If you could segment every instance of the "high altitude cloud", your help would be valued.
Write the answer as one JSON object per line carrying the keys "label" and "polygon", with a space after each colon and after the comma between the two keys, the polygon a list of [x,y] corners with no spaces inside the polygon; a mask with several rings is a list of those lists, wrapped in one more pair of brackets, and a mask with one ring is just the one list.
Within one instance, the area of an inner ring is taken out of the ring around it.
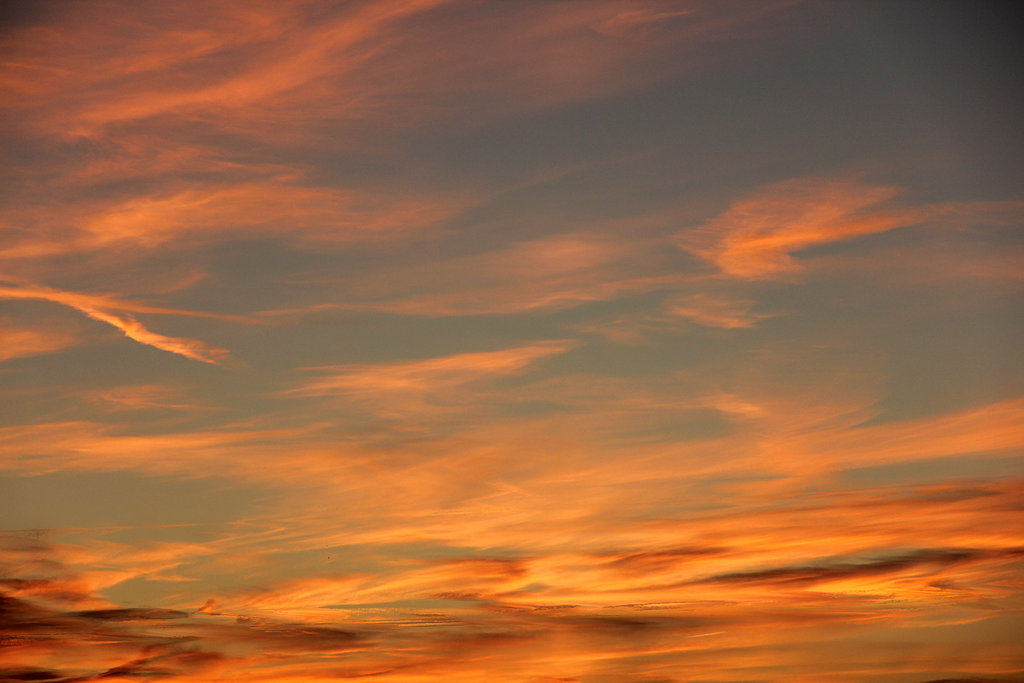
{"label": "high altitude cloud", "polygon": [[[269,134],[303,134],[294,128],[315,120],[401,119],[436,116],[476,92],[518,109],[549,105],[634,86],[636,80],[650,77],[643,67],[681,43],[693,48],[713,42],[788,4],[776,1],[749,8],[700,1],[682,10],[660,0],[535,3],[479,7],[449,0],[391,0],[387,2],[356,2],[334,7],[319,2],[226,3],[194,17],[176,17],[160,3],[135,3],[113,23],[107,19],[121,4],[71,4],[58,9],[59,26],[30,26],[13,37],[21,61],[5,64],[7,85],[19,95],[16,108],[46,112],[34,124],[92,138],[108,127],[146,120],[202,121],[233,131],[257,128]],[[473,25],[474,32],[461,31],[454,17]],[[432,102],[408,99],[430,91]]]}
{"label": "high altitude cloud", "polygon": [[70,330],[60,329],[53,326],[27,325],[17,323],[8,318],[0,318],[0,363],[11,359],[58,351],[75,345],[77,341],[75,333]]}
{"label": "high altitude cloud", "polygon": [[679,245],[711,262],[726,274],[745,279],[771,278],[800,269],[791,254],[810,247],[847,240],[914,224],[924,217],[921,211],[888,205],[900,193],[899,188],[867,185],[857,181],[812,178],[787,181],[760,189],[752,195],[732,204],[728,210],[703,225],[678,233]]}
{"label": "high altitude cloud", "polygon": [[406,397],[427,400],[441,397],[472,383],[521,372],[540,359],[563,353],[577,345],[573,341],[555,340],[495,351],[465,353],[430,359],[359,366],[310,368],[322,376],[303,383],[300,387],[288,391],[288,395],[305,396],[320,396],[336,394],[348,394],[368,399],[390,402]]}
{"label": "high altitude cloud", "polygon": [[870,185],[860,179],[811,177],[794,179],[762,187],[730,205],[728,209],[704,224],[683,230],[675,236],[680,247],[711,263],[728,276],[749,280],[777,278],[803,270],[795,255],[804,250],[922,224],[932,227],[969,224],[1007,225],[1019,222],[1023,205],[1015,200],[971,203],[956,202],[912,205],[897,200],[905,191],[897,186]]}
{"label": "high altitude cloud", "polygon": [[82,395],[86,399],[109,410],[180,409],[194,408],[198,406],[184,397],[186,393],[183,387],[172,385],[150,384],[148,385],[127,385],[115,387],[109,389],[88,391]]}
{"label": "high altitude cloud", "polygon": [[678,295],[667,299],[663,306],[668,314],[685,318],[704,326],[730,329],[751,327],[770,315],[751,311],[755,302],[749,300],[735,299],[702,293],[687,295]]}
{"label": "high altitude cloud", "polygon": [[[921,21],[914,7],[794,0],[288,0],[61,0],[5,11],[0,58],[4,208],[0,229],[0,517],[30,528],[0,533],[0,679],[70,683],[159,679],[173,682],[602,683],[801,681],[852,683],[1019,677],[1022,619],[1024,403],[1016,390],[1021,203],[1011,162],[1014,138],[991,127],[1010,79],[988,66],[990,33],[937,32],[948,3]],[[215,372],[238,355],[251,372]],[[906,115],[914,100],[929,100],[923,116]],[[951,67],[922,74],[948,54]],[[929,106],[944,88],[956,98]]]}
{"label": "high altitude cloud", "polygon": [[[197,340],[165,336],[150,330],[137,321],[128,311],[136,311],[208,317],[223,317],[212,314],[196,313],[118,301],[114,297],[67,292],[46,287],[28,285],[23,287],[0,286],[0,298],[13,299],[33,299],[50,301],[74,308],[92,319],[106,323],[120,330],[126,336],[134,341],[195,360],[213,364],[223,364],[231,359],[228,351]],[[237,317],[223,316],[229,319],[242,320]]]}

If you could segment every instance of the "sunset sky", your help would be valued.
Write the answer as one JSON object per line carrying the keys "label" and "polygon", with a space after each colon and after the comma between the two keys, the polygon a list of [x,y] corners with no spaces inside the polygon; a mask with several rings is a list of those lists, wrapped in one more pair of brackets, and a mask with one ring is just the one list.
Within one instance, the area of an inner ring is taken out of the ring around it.
{"label": "sunset sky", "polygon": [[0,681],[507,683],[965,683],[1024,681],[1024,234],[1024,94],[1018,5],[1011,2],[912,0],[27,0],[3,3],[0,15],[0,527]]}

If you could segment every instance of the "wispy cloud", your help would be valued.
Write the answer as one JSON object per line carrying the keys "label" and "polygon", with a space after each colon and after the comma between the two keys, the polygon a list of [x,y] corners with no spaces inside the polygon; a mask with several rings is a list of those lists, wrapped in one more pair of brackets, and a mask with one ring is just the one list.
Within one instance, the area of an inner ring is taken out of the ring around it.
{"label": "wispy cloud", "polygon": [[[934,107],[962,148],[912,150],[900,107],[871,98],[915,99],[899,68],[876,80],[888,49],[908,49],[903,66],[935,63],[915,56],[939,19],[889,42],[902,11],[777,0],[517,0],[261,0],[208,3],[199,11],[156,0],[40,3],[8,13],[0,59],[7,205],[0,223],[0,399],[0,509],[31,530],[0,534],[0,680],[73,682],[118,680],[296,683],[367,678],[390,683],[744,681],[1005,680],[1020,673],[1021,594],[1024,403],[1013,391],[1017,328],[1009,313],[1023,281],[1015,228],[1024,214],[997,131],[961,125],[987,113],[993,72],[977,72],[969,108]],[[202,363],[110,363],[113,330],[146,347]],[[968,326],[988,355],[957,349],[951,325]],[[938,80],[914,73],[924,93],[958,79],[956,66]],[[249,359],[250,373],[212,373],[205,365],[236,366]],[[971,161],[962,174],[943,166],[955,151]]]}
{"label": "wispy cloud", "polygon": [[[103,202],[90,201],[64,207],[60,214],[35,208],[22,212],[20,230],[12,230],[0,251],[0,259],[17,265],[17,260],[53,258],[68,254],[106,255],[106,259],[129,261],[143,258],[169,243],[177,248],[195,249],[204,244],[230,240],[244,233],[248,238],[282,236],[323,244],[404,238],[444,217],[450,217],[458,206],[455,200],[409,196],[394,198],[363,191],[346,192],[333,188],[311,187],[281,181],[260,183],[239,183],[186,188],[177,192]],[[51,225],[65,226],[56,231]]]}
{"label": "wispy cloud", "polygon": [[[157,119],[199,120],[235,131],[255,128],[277,136],[297,133],[294,126],[318,120],[347,121],[370,118],[398,121],[436,116],[438,104],[447,113],[471,92],[482,93],[504,106],[519,110],[565,102],[634,86],[637,79],[651,78],[643,66],[679,44],[696,48],[724,37],[787,5],[783,2],[766,3],[755,11],[705,2],[685,10],[648,0],[624,8],[621,2],[607,0],[581,5],[565,2],[477,8],[443,0],[406,0],[383,3],[364,3],[317,12],[299,2],[219,7],[201,22],[179,18],[168,31],[169,18],[158,3],[136,4],[112,26],[104,8],[63,8],[60,26],[30,26],[15,37],[19,59],[7,63],[6,83],[21,95],[18,108],[46,108],[37,124],[94,136],[107,126]],[[458,30],[449,20],[453,11],[476,28],[471,36]],[[409,94],[432,93],[432,103],[409,107]],[[636,30],[654,28],[643,43],[630,39]],[[493,118],[498,109],[488,106],[483,112]],[[77,45],[74,51],[58,49],[67,44]],[[664,68],[685,68],[667,62]]]}
{"label": "wispy cloud", "polygon": [[[540,239],[510,242],[499,247],[468,255],[414,262],[400,267],[379,269],[346,277],[341,284],[346,301],[328,305],[340,310],[374,311],[430,317],[530,314],[565,310],[596,302],[609,301],[656,291],[676,289],[690,281],[691,277],[662,266],[653,273],[645,258],[665,246],[657,237],[628,235],[628,229],[615,225],[597,227],[588,231],[557,233]],[[319,284],[335,284],[336,278],[312,281]],[[282,311],[293,316],[301,311]],[[322,303],[317,310],[326,310]]]}
{"label": "wispy cloud", "polygon": [[688,319],[700,325],[728,329],[753,327],[761,320],[772,317],[770,314],[756,313],[751,310],[756,303],[750,300],[729,298],[702,293],[687,295],[679,295],[668,298],[663,305],[668,314]]}
{"label": "wispy cloud", "polygon": [[[780,278],[803,270],[803,266],[794,256],[803,250],[921,224],[934,228],[968,224],[1007,225],[1019,221],[1024,205],[1017,201],[955,202],[912,205],[898,200],[905,190],[896,186],[870,185],[859,179],[811,177],[789,180],[760,188],[734,203],[724,212],[704,224],[680,232],[675,236],[680,247],[710,262],[728,276],[749,280]],[[835,264],[847,268],[860,261],[854,258]],[[964,268],[969,260],[955,267]]]}
{"label": "wispy cloud", "polygon": [[59,328],[55,326],[29,325],[18,323],[9,318],[0,318],[0,362],[18,358],[59,351],[73,346],[78,343],[77,334],[72,330]]}
{"label": "wispy cloud", "polygon": [[340,242],[379,238],[382,232],[407,232],[451,214],[450,208],[435,200],[408,198],[394,199],[340,191],[332,188],[305,187],[280,183],[192,188],[170,196],[135,199],[107,208],[83,221],[81,227],[89,242],[101,246],[122,241],[150,248],[170,239],[186,237],[192,239],[224,232],[223,238],[229,238],[232,231],[244,230],[246,235],[255,236],[261,233],[296,233],[307,239]]}
{"label": "wispy cloud", "polygon": [[1011,549],[997,551],[962,549],[926,549],[893,557],[859,562],[835,562],[722,574],[703,579],[698,583],[709,582],[745,583],[754,582],[791,584],[811,584],[846,580],[900,572],[909,570],[918,575],[925,571],[926,576],[951,565],[995,557],[1011,560],[1024,555],[1024,549]]}
{"label": "wispy cloud", "polygon": [[195,360],[220,365],[231,361],[229,352],[198,340],[165,336],[150,330],[139,322],[130,312],[143,312],[218,318],[238,321],[244,319],[237,316],[221,316],[214,314],[160,308],[120,301],[113,297],[70,292],[44,287],[29,285],[23,287],[0,286],[0,298],[13,299],[32,299],[49,301],[70,307],[95,320],[106,323],[118,329],[126,336],[134,341]]}
{"label": "wispy cloud", "polygon": [[489,380],[521,372],[540,359],[566,352],[578,344],[568,340],[553,340],[496,351],[465,353],[430,359],[369,365],[309,368],[322,375],[286,392],[290,396],[319,396],[345,394],[369,400],[391,403],[405,397],[419,401],[442,397],[452,391],[476,382]]}
{"label": "wispy cloud", "polygon": [[678,238],[680,246],[711,262],[727,275],[748,279],[770,278],[800,270],[791,255],[805,248],[891,230],[920,222],[925,214],[918,210],[887,204],[901,193],[896,187],[867,185],[855,180],[838,180],[811,178],[792,180],[762,188],[750,196],[732,204],[728,210],[705,224],[679,233]]}
{"label": "wispy cloud", "polygon": [[86,399],[109,410],[117,410],[175,409],[177,410],[194,408],[198,405],[191,401],[182,387],[173,385],[149,384],[147,385],[123,385],[108,389],[87,391],[82,394]]}
{"label": "wispy cloud", "polygon": [[[898,552],[852,551],[839,559],[817,560],[807,546],[808,562],[767,569],[743,569],[781,555],[778,544],[792,544],[798,531],[772,536],[755,511],[742,515],[704,516],[695,527],[719,534],[725,544],[590,555],[547,553],[516,557],[482,556],[400,563],[375,572],[317,576],[219,592],[202,605],[124,608],[107,605],[79,583],[81,597],[47,598],[45,592],[11,594],[4,603],[14,650],[7,674],[78,676],[85,680],[144,674],[195,680],[308,680],[329,675],[362,676],[374,674],[409,682],[440,674],[467,681],[495,671],[496,681],[579,673],[582,661],[591,675],[655,675],[666,666],[674,673],[727,657],[735,666],[716,664],[725,680],[743,680],[742,675],[800,658],[817,668],[831,655],[819,649],[843,634],[868,634],[886,624],[905,634],[959,624],[965,619],[990,627],[1014,621],[1014,605],[991,600],[1006,594],[1008,577],[1019,566],[1021,550],[1007,545],[973,549],[937,547]],[[864,503],[881,507],[879,518],[920,514],[929,506],[976,506],[978,498],[938,500],[923,498],[853,500],[831,508],[837,532]],[[63,563],[69,549],[38,541],[22,545],[17,554],[41,567],[63,566],[66,586],[74,583],[74,571]],[[979,671],[999,672],[1013,660],[1009,649],[978,641],[986,657],[973,659]],[[915,667],[943,667],[941,656],[914,644]],[[862,665],[859,673],[884,674],[888,665],[882,660]],[[806,522],[815,509],[799,506],[790,512],[793,520]],[[856,547],[857,538],[838,535],[839,550]],[[991,490],[1005,515],[1012,501]],[[32,576],[26,564],[18,574]]]}

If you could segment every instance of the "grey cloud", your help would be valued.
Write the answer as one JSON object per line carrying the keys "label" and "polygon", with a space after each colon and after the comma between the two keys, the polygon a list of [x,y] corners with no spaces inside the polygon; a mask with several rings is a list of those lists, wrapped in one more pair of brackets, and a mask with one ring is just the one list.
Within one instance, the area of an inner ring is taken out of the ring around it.
{"label": "grey cloud", "polygon": [[754,571],[725,573],[699,580],[692,583],[737,583],[754,582],[802,584],[890,573],[909,568],[929,565],[943,567],[969,562],[990,559],[1000,559],[1024,556],[1024,549],[1011,548],[994,550],[982,549],[923,549],[888,558],[855,562],[829,562],[817,564],[783,567]]}

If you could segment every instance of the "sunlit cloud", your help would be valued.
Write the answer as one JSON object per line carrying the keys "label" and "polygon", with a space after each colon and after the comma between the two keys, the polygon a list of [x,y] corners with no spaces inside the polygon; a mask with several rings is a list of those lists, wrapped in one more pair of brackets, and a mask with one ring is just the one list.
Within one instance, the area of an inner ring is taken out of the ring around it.
{"label": "sunlit cloud", "polygon": [[[761,646],[784,646],[787,637],[810,637],[813,646],[853,631],[865,634],[887,621],[904,629],[958,625],[966,618],[955,610],[945,616],[932,602],[937,593],[969,610],[982,599],[1003,595],[1020,548],[967,549],[927,548],[901,553],[864,553],[792,566],[734,571],[744,558],[775,553],[786,536],[757,536],[767,525],[750,529],[755,513],[721,529],[732,537],[718,548],[693,546],[612,556],[537,555],[515,559],[485,557],[402,564],[385,573],[309,578],[211,598],[201,606],[170,608],[84,606],[78,597],[44,607],[25,594],[8,601],[8,611],[20,633],[16,654],[43,670],[44,655],[57,670],[70,665],[103,673],[160,667],[166,674],[206,680],[203,676],[238,675],[270,666],[273,680],[287,679],[301,658],[343,654],[346,675],[390,672],[397,676],[449,674],[471,678],[499,666],[535,676],[590,661],[600,671],[656,671],[641,656],[658,654],[676,670],[697,653],[715,658],[746,649],[741,669],[764,664],[756,654]],[[881,519],[897,510],[911,515],[923,505],[957,505],[956,499],[921,498],[875,500]],[[37,543],[20,550],[33,558],[53,558],[57,547]],[[835,508],[839,531],[863,499]],[[1001,612],[990,609],[967,619],[968,623],[1009,616],[1009,604]],[[65,639],[62,656],[49,647],[49,637],[58,626]],[[1007,661],[1008,650],[992,645],[992,672]],[[310,676],[330,671],[311,659],[303,665]],[[430,600],[431,608],[403,606],[403,600]],[[807,520],[811,509],[793,509],[793,520]],[[526,655],[520,648],[547,642],[551,645]],[[714,517],[704,517],[700,526],[718,526]],[[935,656],[922,652],[922,663],[936,663]]]}
{"label": "sunlit cloud", "polygon": [[[187,189],[171,195],[137,198],[96,207],[83,207],[70,216],[47,216],[50,222],[69,222],[67,229],[55,233],[49,230],[21,231],[0,253],[0,259],[37,259],[77,253],[94,254],[110,250],[121,259],[141,257],[165,243],[187,240],[191,249],[203,242],[226,240],[241,232],[253,236],[295,236],[299,239],[323,243],[375,240],[405,236],[452,214],[454,202],[414,197],[396,199],[325,188],[305,187],[283,183],[241,184]],[[26,216],[29,225],[43,222],[41,216]],[[125,249],[144,250],[126,253]]]}
{"label": "sunlit cloud", "polygon": [[666,301],[665,308],[669,314],[691,320],[699,325],[729,329],[753,327],[761,320],[772,316],[768,314],[751,312],[754,305],[754,301],[739,299],[732,299],[703,294],[674,296]]}
{"label": "sunlit cloud", "polygon": [[129,410],[164,409],[188,409],[196,407],[187,397],[182,387],[171,385],[148,384],[150,385],[125,385],[102,390],[89,391],[84,394],[85,399],[114,411]]}
{"label": "sunlit cloud", "polygon": [[569,341],[548,341],[531,345],[497,351],[468,353],[427,360],[367,366],[356,366],[314,369],[323,376],[309,381],[287,393],[299,396],[317,396],[346,393],[384,399],[394,395],[438,395],[473,382],[520,372],[536,361],[548,356],[564,353],[576,344]]}
{"label": "sunlit cloud", "polygon": [[210,4],[98,0],[5,8],[0,68],[5,194],[0,231],[0,517],[9,520],[0,538],[0,680],[66,683],[115,680],[296,683],[365,679],[393,683],[649,683],[673,681],[864,683],[1015,680],[1021,675],[1024,403],[1019,394],[1022,199],[1015,165],[1010,46],[997,9],[939,6],[922,23],[915,8],[786,0],[521,0],[259,0]]}
{"label": "sunlit cloud", "polygon": [[227,230],[244,230],[251,235],[278,231],[299,233],[308,239],[335,240],[375,239],[380,231],[407,230],[430,223],[449,213],[448,208],[435,202],[409,200],[393,201],[363,196],[348,196],[335,190],[284,185],[236,185],[218,189],[187,190],[171,197],[130,201],[88,218],[81,224],[81,229],[88,237],[87,242],[100,246],[121,241],[133,242],[149,248],[172,238],[193,238]]}
{"label": "sunlit cloud", "polygon": [[18,358],[50,353],[71,347],[79,343],[76,334],[71,330],[55,328],[57,326],[26,326],[18,323],[8,318],[2,318],[0,322],[0,362]]}
{"label": "sunlit cloud", "polygon": [[117,328],[126,336],[134,341],[195,360],[220,365],[231,360],[228,351],[197,340],[165,336],[150,330],[137,321],[128,311],[138,311],[212,317],[221,317],[212,314],[194,313],[120,302],[110,297],[89,295],[36,286],[16,287],[0,287],[0,298],[13,299],[33,299],[50,301],[74,308],[89,317]]}
{"label": "sunlit cloud", "polygon": [[857,181],[810,178],[793,180],[761,189],[753,195],[732,204],[728,210],[704,225],[680,233],[678,239],[682,247],[711,262],[728,275],[747,279],[770,278],[800,270],[791,254],[809,247],[852,239],[919,223],[924,216],[923,212],[897,206],[886,206],[900,194],[899,188],[867,185]]}
{"label": "sunlit cloud", "polygon": [[[529,314],[571,309],[590,303],[615,300],[644,293],[676,289],[690,281],[690,275],[667,271],[654,274],[644,267],[644,256],[664,246],[654,239],[629,239],[594,231],[590,233],[564,233],[537,240],[515,242],[481,253],[378,271],[368,275],[345,278],[346,301],[335,304],[321,304],[308,311],[312,313],[332,309],[343,311],[373,311],[429,317]],[[297,315],[301,310],[263,311],[264,316]],[[334,278],[312,282],[333,285]]]}
{"label": "sunlit cloud", "polygon": [[[21,59],[7,63],[6,82],[21,95],[20,108],[48,106],[42,125],[63,127],[63,132],[94,136],[107,126],[171,117],[203,121],[234,130],[257,128],[267,133],[288,134],[276,124],[325,119],[436,117],[438,102],[448,111],[472,91],[483,92],[512,108],[535,108],[630,87],[643,77],[652,51],[680,44],[704,45],[786,6],[785,2],[769,3],[755,10],[704,3],[681,10],[657,1],[629,5],[610,0],[587,4],[561,3],[480,9],[466,8],[448,0],[407,0],[316,10],[297,2],[216,8],[203,20],[179,18],[174,30],[166,30],[170,19],[158,4],[143,3],[114,25],[103,22],[106,8],[68,7],[61,27],[31,27],[16,37]],[[447,20],[453,13],[463,12],[477,30],[471,36],[456,30]],[[434,103],[395,109],[394,101],[432,91]],[[637,29],[661,28],[641,43],[630,40]],[[57,46],[75,43],[75,51],[57,50]],[[439,41],[447,46],[441,53],[435,47]]]}
{"label": "sunlit cloud", "polygon": [[[1019,221],[1023,206],[1018,202],[947,203],[913,206],[896,201],[904,191],[894,186],[870,185],[855,179],[800,178],[764,187],[731,205],[729,209],[703,225],[687,229],[677,234],[678,245],[711,263],[727,275],[749,280],[778,278],[801,271],[804,267],[793,255],[809,248],[846,241],[915,225],[947,226],[951,224],[974,223],[1005,225]],[[847,262],[837,258],[840,269],[858,262],[855,258]],[[872,255],[877,264],[879,255]]]}

